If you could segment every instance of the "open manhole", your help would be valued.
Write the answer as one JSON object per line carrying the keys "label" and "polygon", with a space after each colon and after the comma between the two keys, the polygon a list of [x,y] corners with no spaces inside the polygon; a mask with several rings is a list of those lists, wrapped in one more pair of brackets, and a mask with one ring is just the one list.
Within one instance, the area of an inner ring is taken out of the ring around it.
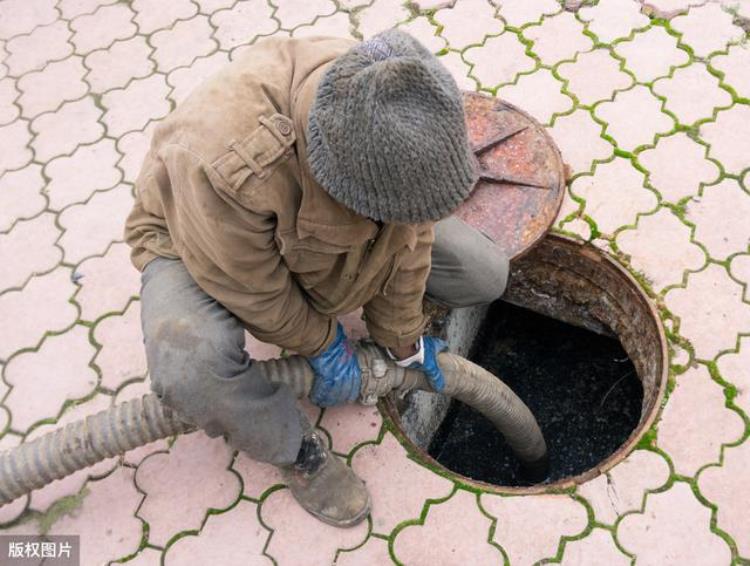
{"label": "open manhole", "polygon": [[667,377],[667,353],[665,337],[658,315],[638,284],[626,270],[596,248],[558,236],[548,236],[526,255],[513,261],[510,282],[502,300],[490,306],[456,310],[435,319],[433,331],[446,336],[454,352],[465,355],[502,378],[530,407],[545,434],[550,454],[550,477],[545,484],[528,487],[518,475],[517,465],[502,438],[480,414],[445,397],[418,392],[402,401],[390,396],[385,403],[391,419],[413,445],[417,458],[460,476],[465,483],[480,483],[486,488],[503,491],[533,491],[585,481],[614,466],[634,447],[656,418]]}

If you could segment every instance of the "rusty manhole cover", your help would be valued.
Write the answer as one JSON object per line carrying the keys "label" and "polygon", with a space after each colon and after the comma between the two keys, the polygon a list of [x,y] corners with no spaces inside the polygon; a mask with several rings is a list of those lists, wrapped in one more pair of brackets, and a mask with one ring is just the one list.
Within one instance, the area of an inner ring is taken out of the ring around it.
{"label": "rusty manhole cover", "polygon": [[516,258],[528,250],[542,238],[551,227],[561,207],[565,185],[565,168],[559,151],[551,137],[535,119],[513,105],[491,96],[472,92],[464,92],[464,102],[470,142],[478,159],[482,173],[471,195],[453,214],[486,234],[504,248],[509,257]]}

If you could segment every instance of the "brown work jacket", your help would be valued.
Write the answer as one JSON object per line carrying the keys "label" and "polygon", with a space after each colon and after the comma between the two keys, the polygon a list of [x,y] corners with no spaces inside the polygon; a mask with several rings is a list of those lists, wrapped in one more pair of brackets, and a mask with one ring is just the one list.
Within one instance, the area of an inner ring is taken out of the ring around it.
{"label": "brown work jacket", "polygon": [[422,304],[434,235],[434,223],[380,225],[335,201],[311,176],[306,158],[305,137],[307,118],[319,80],[330,62],[355,44],[354,40],[318,37],[304,39],[270,38],[261,40],[194,90],[177,108],[156,127],[151,145],[135,183],[136,200],[125,224],[125,241],[132,247],[131,260],[139,271],[155,256],[180,258],[199,286],[239,318],[248,331],[260,340],[307,355],[316,355],[329,345],[336,333],[336,316],[362,307],[371,337],[385,347],[409,346],[422,334],[425,321]]}

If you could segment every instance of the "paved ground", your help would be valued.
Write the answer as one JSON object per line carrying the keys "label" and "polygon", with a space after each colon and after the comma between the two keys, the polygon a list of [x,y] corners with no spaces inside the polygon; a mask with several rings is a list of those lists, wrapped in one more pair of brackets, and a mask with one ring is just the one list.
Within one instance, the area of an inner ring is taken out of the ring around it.
{"label": "paved ground", "polygon": [[[596,6],[562,6],[555,0],[486,0],[422,1],[409,8],[398,0],[6,0],[0,3],[0,368],[0,447],[7,448],[149,389],[139,327],[138,280],[121,239],[123,220],[131,205],[133,182],[154,125],[199,81],[262,36],[324,34],[365,36],[398,23],[439,54],[463,88],[487,90],[522,106],[550,128],[574,174],[557,227],[615,253],[648,285],[670,332],[674,385],[652,438],[609,473],[566,493],[511,498],[477,492],[415,464],[374,410],[351,408],[324,411],[318,421],[336,449],[368,481],[375,503],[371,520],[352,530],[335,530],[315,521],[297,507],[275,473],[199,432],[150,445],[94,466],[0,508],[1,533],[80,533],[85,566],[121,561],[134,565],[265,564],[482,564],[556,562],[572,565],[750,565],[750,439],[750,299],[745,292],[750,276],[750,54],[746,33],[750,2],[600,0]],[[250,343],[254,355],[274,356],[272,347]]]}

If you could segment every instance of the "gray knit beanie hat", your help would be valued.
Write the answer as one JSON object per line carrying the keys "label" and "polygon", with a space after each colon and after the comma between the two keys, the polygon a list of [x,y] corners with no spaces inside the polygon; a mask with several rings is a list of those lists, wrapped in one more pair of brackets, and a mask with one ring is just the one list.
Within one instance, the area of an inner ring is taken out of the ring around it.
{"label": "gray knit beanie hat", "polygon": [[477,178],[473,155],[469,147],[461,93],[448,70],[428,50],[409,34],[393,29],[378,34],[335,59],[320,81],[308,118],[307,155],[312,175],[332,197],[357,213],[384,222],[414,223],[440,219],[448,215],[467,198]]}

